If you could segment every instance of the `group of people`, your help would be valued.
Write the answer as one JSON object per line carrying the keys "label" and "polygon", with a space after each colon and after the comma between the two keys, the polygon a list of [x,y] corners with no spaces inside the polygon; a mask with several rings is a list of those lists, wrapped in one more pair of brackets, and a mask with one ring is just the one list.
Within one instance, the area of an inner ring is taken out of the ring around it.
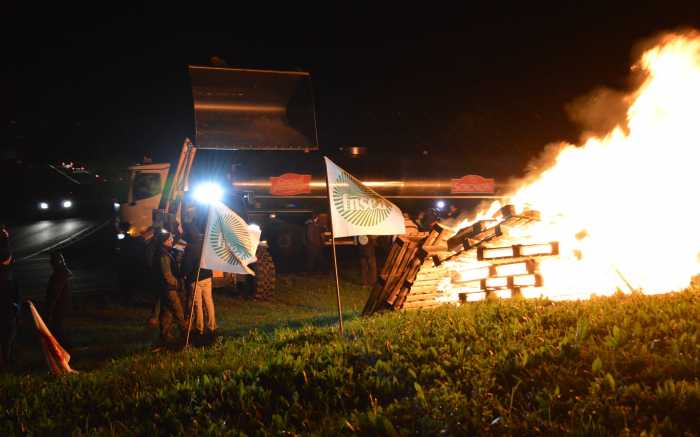
{"label": "group of people", "polygon": [[415,218],[415,224],[418,230],[423,232],[428,231],[437,223],[443,223],[449,226],[457,226],[465,217],[463,212],[456,204],[449,204],[444,211],[436,208],[429,208],[419,211]]}
{"label": "group of people", "polygon": [[[313,214],[305,223],[304,245],[306,254],[306,272],[311,273],[327,271],[329,264],[324,248],[326,245],[324,234],[328,234],[329,230],[329,223],[326,215]],[[355,243],[357,247],[357,254],[360,261],[360,266],[362,285],[367,287],[373,285],[377,277],[377,259],[376,248],[378,244],[377,237],[364,235],[355,238]]]}
{"label": "group of people", "polygon": [[[160,292],[160,331],[161,341],[165,344],[173,344],[184,343],[190,329],[190,318],[193,326],[193,342],[210,342],[215,339],[217,330],[212,291],[212,271],[198,268],[201,251],[202,233],[193,225],[186,225],[184,236],[188,243],[181,258],[173,248],[174,239],[171,233],[164,230],[156,232],[155,244],[157,245],[153,261],[153,268],[156,285]],[[173,321],[180,331],[179,339],[173,333]]]}
{"label": "group of people", "polygon": [[[305,223],[305,229],[304,240],[306,256],[306,272],[316,272],[326,270],[328,265],[324,249],[324,234],[330,230],[327,215],[314,214]],[[376,281],[378,273],[377,266],[378,251],[382,248],[387,249],[391,242],[396,236],[379,237],[375,236],[362,235],[356,237],[354,242],[356,246],[362,285],[366,287],[372,286]],[[403,212],[406,235],[412,235],[430,230],[438,222],[456,226],[462,218],[462,211],[454,204],[450,204],[442,211],[432,208],[420,211],[413,219],[408,212]]]}
{"label": "group of people", "polygon": [[[146,288],[156,293],[150,323],[160,328],[160,341],[162,345],[185,344],[189,335],[194,344],[207,344],[215,341],[217,328],[212,291],[212,271],[199,268],[204,232],[204,220],[198,219],[194,206],[188,206],[177,237],[187,243],[183,250],[174,246],[175,236],[164,229],[155,229],[149,244],[128,234],[129,223],[122,223],[123,237],[118,264],[122,302],[130,305],[136,290]],[[17,322],[21,307],[18,284],[13,275],[14,260],[10,246],[9,232],[3,224],[0,233],[0,367],[8,365],[13,359],[13,346],[17,331]],[[71,273],[61,252],[55,252],[49,257],[53,270],[47,289],[46,300],[42,314],[48,327],[64,347],[71,347],[64,325],[71,306]],[[327,217],[315,214],[305,223],[306,272],[326,271],[329,265],[325,248],[325,235],[329,229]],[[391,244],[391,237],[363,236],[355,236],[362,286],[372,286],[377,280],[377,252]],[[404,212],[406,235],[427,231],[437,222],[451,223],[460,220],[460,210],[454,205],[449,205],[444,212],[430,209],[419,212],[414,218]]]}
{"label": "group of people", "polygon": [[[14,274],[14,266],[15,260],[11,248],[9,231],[4,224],[0,224],[0,369],[8,368],[16,361],[15,341],[18,330],[18,324],[21,308],[19,286]],[[64,322],[71,309],[71,282],[72,274],[66,264],[63,254],[58,250],[50,254],[49,260],[52,267],[52,273],[48,282],[42,314],[45,323],[56,339],[66,348],[70,348],[70,341],[65,329]]]}
{"label": "group of people", "polygon": [[[189,335],[193,344],[206,345],[214,341],[217,336],[217,325],[212,290],[212,271],[199,267],[204,231],[202,222],[193,218],[182,224],[182,240],[186,244],[183,251],[180,244],[175,245],[175,236],[164,228],[153,229],[153,238],[143,247],[139,244],[139,240],[125,233],[120,248],[119,274],[122,296],[125,303],[129,303],[143,275],[150,278],[146,283],[155,292],[155,298],[150,323],[160,328],[160,346],[170,346],[185,345]],[[145,253],[145,259],[140,260],[140,253]],[[128,223],[122,223],[123,228],[128,228]]]}

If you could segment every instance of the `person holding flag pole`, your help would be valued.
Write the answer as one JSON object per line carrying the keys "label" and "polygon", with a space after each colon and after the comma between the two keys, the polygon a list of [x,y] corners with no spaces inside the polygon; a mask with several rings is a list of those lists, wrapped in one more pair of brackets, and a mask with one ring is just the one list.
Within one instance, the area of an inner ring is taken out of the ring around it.
{"label": "person holding flag pole", "polygon": [[331,218],[331,236],[336,285],[339,326],[340,333],[343,334],[343,325],[337,260],[335,242],[335,238],[364,235],[403,235],[405,231],[404,219],[401,211],[398,207],[363,184],[357,179],[331,161],[328,157],[324,157],[327,172],[326,177],[329,206]]}
{"label": "person holding flag pole", "polygon": [[[213,184],[206,184],[195,190],[195,198],[208,205],[207,221],[204,236],[201,243],[201,255],[199,260],[195,282],[197,284],[202,269],[240,274],[256,274],[247,266],[257,261],[256,253],[261,233],[259,228],[255,225],[249,225],[239,216],[220,201],[223,194],[221,188]],[[188,325],[185,346],[189,344],[194,304],[197,299],[197,292],[199,288],[195,286],[193,300]]]}

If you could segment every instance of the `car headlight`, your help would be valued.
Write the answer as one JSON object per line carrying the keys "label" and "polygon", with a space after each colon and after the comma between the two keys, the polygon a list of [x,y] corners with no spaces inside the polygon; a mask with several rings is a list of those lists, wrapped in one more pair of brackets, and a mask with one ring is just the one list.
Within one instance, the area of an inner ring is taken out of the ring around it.
{"label": "car headlight", "polygon": [[114,210],[119,210],[120,208],[120,204],[116,202],[113,203]]}
{"label": "car headlight", "polygon": [[65,209],[71,208],[73,206],[73,202],[70,200],[64,200],[62,203],[62,207]]}
{"label": "car headlight", "polygon": [[125,234],[120,232],[120,233],[117,234],[117,239],[119,240],[123,240],[125,238]]}
{"label": "car headlight", "polygon": [[38,206],[39,206],[39,209],[43,210],[47,210],[49,208],[49,204],[46,202],[40,202]]}

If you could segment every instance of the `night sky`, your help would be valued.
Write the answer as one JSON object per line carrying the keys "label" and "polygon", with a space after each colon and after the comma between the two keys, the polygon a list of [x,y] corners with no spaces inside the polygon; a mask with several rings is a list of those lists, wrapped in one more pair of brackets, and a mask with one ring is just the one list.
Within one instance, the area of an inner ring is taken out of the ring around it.
{"label": "night sky", "polygon": [[3,76],[2,143],[5,153],[15,147],[24,158],[79,159],[100,167],[137,161],[148,151],[158,160],[174,160],[184,138],[193,135],[194,124],[187,64],[207,65],[213,55],[224,58],[231,67],[297,69],[311,72],[317,103],[321,147],[325,152],[349,145],[368,146],[370,153],[399,152],[411,157],[426,149],[446,166],[500,178],[518,174],[546,143],[561,139],[576,141],[582,129],[570,120],[564,108],[571,101],[602,85],[623,90],[629,86],[629,67],[636,44],[662,30],[688,26],[700,27],[700,2],[652,2],[615,6],[558,2],[556,6],[530,6],[456,7],[436,2],[415,5],[398,4],[391,10],[349,10],[349,2],[336,12],[288,11],[242,11],[178,11],[164,18],[159,10],[132,9],[111,16],[103,12],[90,19],[54,19],[51,11],[43,11],[40,20],[32,10],[8,9]]}

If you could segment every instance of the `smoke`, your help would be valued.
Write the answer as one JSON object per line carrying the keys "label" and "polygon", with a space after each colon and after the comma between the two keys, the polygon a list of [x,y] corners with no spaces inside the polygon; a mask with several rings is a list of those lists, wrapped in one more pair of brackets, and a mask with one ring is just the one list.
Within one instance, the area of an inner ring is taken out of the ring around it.
{"label": "smoke", "polygon": [[[698,30],[686,27],[676,29],[661,31],[656,34],[638,41],[630,51],[631,58],[634,63],[631,67],[625,90],[618,90],[603,86],[598,87],[564,105],[564,109],[570,120],[576,124],[581,130],[578,143],[583,144],[591,137],[603,138],[619,126],[628,135],[627,120],[628,110],[646,76],[637,63],[641,58],[642,54],[668,40],[682,35],[691,39],[699,37]],[[535,180],[545,171],[553,166],[561,151],[568,147],[579,147],[565,142],[557,142],[546,145],[540,154],[527,163],[524,177],[510,179],[506,186],[513,187],[507,191],[511,194],[517,189]]]}
{"label": "smoke", "polygon": [[630,101],[627,94],[623,92],[604,87],[601,87],[575,99],[571,102],[565,105],[565,110],[571,121],[575,122],[582,130],[581,137],[582,143],[586,139],[592,136],[601,137],[612,131],[617,125],[624,129],[626,124],[626,116]]}
{"label": "smoke", "polygon": [[[524,176],[511,178],[502,187],[501,193],[507,196],[515,194],[520,188],[528,185],[541,177],[543,173],[554,166],[562,151],[569,148],[577,148],[593,137],[604,138],[617,127],[621,128],[625,135],[629,134],[628,124],[628,111],[637,96],[641,85],[647,78],[645,71],[638,64],[643,53],[669,40],[683,36],[692,39],[700,38],[700,34],[697,30],[689,28],[681,28],[673,30],[660,32],[648,38],[642,39],[635,44],[630,52],[633,62],[625,89],[621,90],[600,86],[564,105],[564,109],[570,120],[580,128],[580,137],[577,145],[564,142],[555,142],[546,145],[541,152],[526,165]],[[480,202],[476,209],[476,217],[495,207],[490,201]]]}

